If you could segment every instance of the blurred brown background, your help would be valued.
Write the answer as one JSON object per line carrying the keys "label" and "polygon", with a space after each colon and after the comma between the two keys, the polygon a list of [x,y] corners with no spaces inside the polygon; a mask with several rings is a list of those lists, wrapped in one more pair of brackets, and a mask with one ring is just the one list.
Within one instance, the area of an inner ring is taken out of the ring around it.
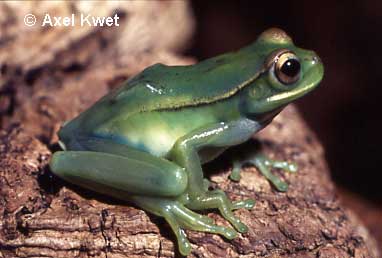
{"label": "blurred brown background", "polygon": [[252,1],[193,1],[192,3],[197,22],[196,35],[188,53],[202,59],[221,53],[239,48],[251,42],[265,29],[271,27],[278,27],[283,29],[293,38],[296,45],[316,51],[323,60],[325,67],[325,76],[320,88],[297,103],[304,116],[325,146],[327,157],[333,176],[339,185],[348,190],[358,193],[377,204],[382,205],[382,192],[379,177],[382,171],[381,107],[382,97],[381,47],[382,43],[382,2],[378,1]]}

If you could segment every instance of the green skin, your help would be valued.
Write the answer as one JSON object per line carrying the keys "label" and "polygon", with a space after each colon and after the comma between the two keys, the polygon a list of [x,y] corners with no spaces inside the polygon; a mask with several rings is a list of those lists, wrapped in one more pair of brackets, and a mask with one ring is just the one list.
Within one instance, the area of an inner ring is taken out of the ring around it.
{"label": "green skin", "polygon": [[[65,125],[59,132],[60,143],[64,150],[54,153],[50,165],[52,171],[61,178],[86,188],[124,200],[128,200],[145,210],[162,217],[169,223],[177,238],[180,253],[186,255],[190,253],[191,247],[184,230],[188,229],[219,234],[229,239],[236,237],[237,233],[233,228],[215,225],[211,218],[199,214],[193,211],[217,208],[225,219],[229,221],[238,232],[245,232],[249,229],[231,211],[241,208],[251,209],[255,202],[250,199],[231,202],[222,190],[208,190],[209,181],[203,177],[202,164],[213,159],[229,147],[245,142],[255,133],[263,128],[290,102],[302,96],[316,87],[323,77],[323,65],[314,52],[297,48],[286,34],[278,29],[268,29],[254,43],[238,51],[221,55],[190,66],[167,66],[160,64],[153,65],[125,83],[118,89],[105,96],[87,110]],[[272,167],[287,170],[292,172],[296,171],[296,165],[287,162],[271,160],[256,152],[245,160],[235,160],[231,179],[238,181],[240,177],[239,172],[242,165],[246,163],[254,164],[279,191],[287,190],[287,185],[269,171]],[[283,84],[275,77],[273,62],[269,65],[269,57],[279,49],[287,49],[294,52],[300,62],[301,67],[299,79],[291,84]]]}

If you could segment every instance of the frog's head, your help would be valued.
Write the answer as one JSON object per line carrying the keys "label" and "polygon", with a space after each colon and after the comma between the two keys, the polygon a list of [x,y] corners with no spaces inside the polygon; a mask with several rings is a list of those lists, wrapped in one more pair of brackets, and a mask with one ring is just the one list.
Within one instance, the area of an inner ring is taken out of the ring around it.
{"label": "frog's head", "polygon": [[290,37],[283,31],[279,29],[272,28],[262,33],[258,39],[246,49],[251,57],[251,53],[261,53],[255,57],[261,59],[256,61],[261,63],[260,73],[258,75],[243,92],[244,96],[243,106],[246,114],[252,117],[263,118],[266,120],[273,118],[283,107],[294,100],[299,98],[315,88],[323,78],[323,65],[317,55],[312,51],[306,50],[296,47]]}

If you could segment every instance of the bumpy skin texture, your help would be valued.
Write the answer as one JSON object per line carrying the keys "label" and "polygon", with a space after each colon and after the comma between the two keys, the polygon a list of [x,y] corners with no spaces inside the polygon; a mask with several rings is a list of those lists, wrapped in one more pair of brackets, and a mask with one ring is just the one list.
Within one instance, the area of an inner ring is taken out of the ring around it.
{"label": "bumpy skin texture", "polygon": [[[252,199],[231,202],[222,190],[209,190],[209,183],[203,176],[201,164],[214,158],[227,148],[244,142],[270,122],[285,105],[315,88],[322,79],[323,66],[314,52],[297,48],[285,33],[277,29],[270,29],[262,34],[253,44],[239,51],[216,57],[191,66],[173,67],[154,65],[103,98],[92,107],[64,126],[59,133],[61,144],[66,151],[55,153],[50,164],[52,171],[62,178],[84,187],[125,200],[129,200],[148,211],[165,218],[177,237],[180,252],[184,255],[189,254],[191,247],[183,229],[189,229],[219,234],[229,239],[236,237],[236,231],[231,228],[214,224],[211,218],[197,214],[193,210],[217,208],[225,219],[229,221],[237,231],[244,233],[248,230],[247,226],[233,215],[232,211],[241,208],[251,209],[254,204]],[[274,167],[295,171],[294,167],[289,163],[271,160],[256,153],[248,159],[280,190],[285,191],[286,185],[270,173],[269,168]],[[292,54],[299,63],[298,75],[292,83],[283,83],[274,71],[286,50]],[[239,178],[237,174],[232,178]]]}

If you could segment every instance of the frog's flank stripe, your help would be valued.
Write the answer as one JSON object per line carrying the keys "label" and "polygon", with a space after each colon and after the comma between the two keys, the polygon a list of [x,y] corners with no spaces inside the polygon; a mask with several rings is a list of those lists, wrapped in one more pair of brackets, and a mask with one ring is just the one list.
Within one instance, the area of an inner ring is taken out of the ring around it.
{"label": "frog's flank stripe", "polygon": [[174,109],[178,109],[182,108],[191,107],[208,104],[220,101],[229,98],[245,87],[249,85],[259,77],[259,75],[265,72],[265,68],[259,72],[245,81],[235,87],[231,90],[221,95],[214,96],[210,98],[204,98],[197,100],[193,102],[186,101],[186,102],[168,105],[157,105],[151,108],[142,107],[139,111],[133,113],[140,113],[154,111],[170,111]]}

